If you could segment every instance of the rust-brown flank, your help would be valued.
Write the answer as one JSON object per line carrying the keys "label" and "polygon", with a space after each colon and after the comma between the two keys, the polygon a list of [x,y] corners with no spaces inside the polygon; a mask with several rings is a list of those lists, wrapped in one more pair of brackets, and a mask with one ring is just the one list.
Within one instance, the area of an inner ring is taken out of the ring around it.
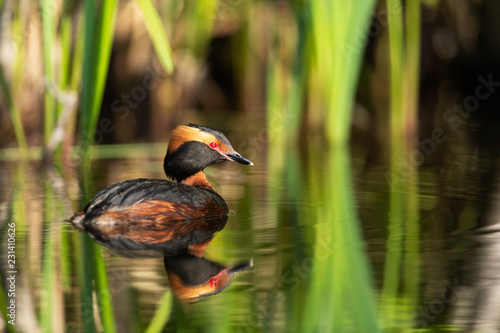
{"label": "rust-brown flank", "polygon": [[[97,225],[100,231],[108,237],[116,235],[122,235],[133,241],[152,244],[165,242],[179,238],[196,230],[208,233],[213,233],[223,220],[222,216],[228,212],[213,201],[209,201],[202,207],[194,207],[190,205],[169,202],[157,200],[150,200],[126,208],[121,210],[110,210],[106,212],[99,217]],[[213,216],[213,219],[201,219],[207,216]],[[186,220],[196,220],[195,224]]]}

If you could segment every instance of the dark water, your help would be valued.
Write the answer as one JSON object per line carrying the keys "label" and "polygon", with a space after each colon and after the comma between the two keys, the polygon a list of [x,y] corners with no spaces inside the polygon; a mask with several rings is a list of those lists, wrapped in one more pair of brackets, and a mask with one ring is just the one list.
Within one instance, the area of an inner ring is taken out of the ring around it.
{"label": "dark water", "polygon": [[[319,332],[433,331],[496,332],[500,330],[500,236],[498,224],[498,180],[493,170],[494,159],[490,155],[473,150],[457,149],[456,154],[431,161],[417,170],[390,174],[390,161],[367,161],[365,152],[352,154],[347,160],[348,169],[332,165],[343,158],[338,156],[329,161],[322,152],[289,150],[254,159],[255,166],[248,167],[224,163],[206,170],[211,183],[225,199],[232,213],[224,229],[218,233],[207,248],[205,258],[229,266],[253,259],[253,267],[237,274],[229,287],[220,293],[189,304],[174,299],[166,317],[165,332]],[[8,223],[15,223],[15,269],[16,331],[37,332],[48,326],[52,332],[81,332],[86,315],[81,313],[81,282],[82,235],[65,221],[81,206],[78,176],[69,169],[44,169],[33,163],[23,166],[17,163],[3,162],[1,175],[2,263],[2,283],[4,300],[8,294],[7,237]],[[124,258],[103,249],[117,332],[142,332],[148,327],[161,303],[169,300],[170,290],[162,258]],[[92,194],[112,183],[137,177],[162,178],[162,156],[148,158],[106,159],[95,161],[89,180]],[[395,193],[388,180],[400,177],[403,187]],[[99,318],[96,302],[93,316]]]}

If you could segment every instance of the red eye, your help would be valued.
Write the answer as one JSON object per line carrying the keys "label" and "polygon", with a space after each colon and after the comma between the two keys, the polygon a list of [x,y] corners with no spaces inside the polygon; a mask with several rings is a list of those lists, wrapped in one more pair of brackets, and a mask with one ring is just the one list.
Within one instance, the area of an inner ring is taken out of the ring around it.
{"label": "red eye", "polygon": [[217,148],[217,143],[215,142],[211,142],[209,145],[210,147],[214,149]]}
{"label": "red eye", "polygon": [[217,286],[217,282],[216,278],[210,278],[209,283],[210,287],[215,288]]}

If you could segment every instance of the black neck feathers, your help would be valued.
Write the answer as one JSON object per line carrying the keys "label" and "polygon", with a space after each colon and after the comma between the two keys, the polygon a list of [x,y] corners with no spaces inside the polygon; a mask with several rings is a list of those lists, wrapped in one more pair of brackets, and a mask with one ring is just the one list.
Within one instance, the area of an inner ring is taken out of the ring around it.
{"label": "black neck feathers", "polygon": [[166,256],[164,259],[165,268],[179,277],[185,285],[195,286],[197,285],[201,285],[208,282],[210,278],[215,276],[226,267],[203,258],[199,258],[188,254],[181,254],[181,255],[170,257]]}
{"label": "black neck feathers", "polygon": [[179,182],[197,173],[210,165],[224,160],[224,158],[214,150],[210,148],[204,143],[196,141],[190,141],[184,143],[171,153],[166,155],[164,161],[164,169],[166,176]]}

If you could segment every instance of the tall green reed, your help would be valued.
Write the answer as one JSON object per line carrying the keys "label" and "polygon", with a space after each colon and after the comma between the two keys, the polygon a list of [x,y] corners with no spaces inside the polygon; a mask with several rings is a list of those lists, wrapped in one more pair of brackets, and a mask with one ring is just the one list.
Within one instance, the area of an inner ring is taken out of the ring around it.
{"label": "tall green reed", "polygon": [[57,277],[55,270],[56,265],[55,262],[55,234],[51,228],[52,223],[55,219],[54,194],[50,184],[45,184],[45,199],[44,206],[45,210],[44,215],[45,227],[45,236],[43,242],[43,251],[42,288],[40,315],[41,325],[43,332],[54,332],[54,304],[55,302],[54,297],[55,281]]}
{"label": "tall green reed", "polygon": [[[108,1],[98,4],[94,1],[84,1],[84,36],[82,104],[80,118],[80,149],[82,181],[81,185],[83,202],[88,202],[93,197],[89,179],[91,156],[90,152],[99,116],[112,46],[117,12],[118,1]],[[95,323],[91,309],[94,289],[95,288],[101,322],[105,331],[110,332],[116,331],[111,294],[109,288],[106,266],[101,247],[91,242],[87,235],[82,235],[83,251],[82,266],[80,280],[82,284],[82,311],[84,315],[85,330],[89,332],[95,328]],[[147,28],[162,64],[169,73],[173,70],[173,64],[171,50],[158,14],[151,1],[143,0],[138,0],[139,6],[143,13]],[[95,286],[91,284],[95,280]]]}
{"label": "tall green reed", "polygon": [[[79,44],[80,36],[72,33],[72,20],[78,17],[75,4],[68,2],[64,2],[62,11],[59,4],[48,1],[41,1],[39,8],[30,3],[23,2],[12,4],[3,8],[12,10],[12,19],[9,30],[8,36],[12,53],[14,53],[12,71],[7,76],[3,68],[0,68],[0,81],[12,122],[16,140],[20,148],[21,157],[25,159],[29,157],[26,136],[23,126],[23,122],[19,105],[23,104],[21,97],[26,95],[22,91],[33,77],[33,73],[27,73],[26,68],[32,69],[32,65],[26,67],[26,61],[30,56],[29,51],[34,47],[40,47],[42,52],[42,67],[40,80],[36,81],[43,92],[44,104],[40,109],[43,120],[43,142],[46,146],[54,133],[54,130],[64,108],[65,101],[60,98],[68,89],[77,90],[80,82],[79,77],[82,65],[78,58],[80,50],[75,46]],[[35,46],[31,41],[37,36],[40,31],[39,45]],[[70,127],[66,137],[72,137],[72,128]],[[71,81],[71,86],[67,85],[67,81]],[[37,25],[38,20],[41,24]]]}
{"label": "tall green reed", "polygon": [[[55,83],[54,63],[53,65],[54,57],[54,48],[53,48],[55,37],[55,26],[56,22],[55,13],[55,7],[53,2],[49,0],[42,0],[40,3],[42,42],[44,77],[45,85]],[[46,88],[44,99],[44,142],[47,143],[54,128],[57,116],[56,113],[56,103],[54,97],[47,88]]]}
{"label": "tall green reed", "polygon": [[80,129],[81,136],[80,141],[81,151],[84,165],[90,163],[90,150],[96,128],[102,100],[112,46],[118,1],[114,0],[103,2],[99,4],[94,1],[89,0],[84,2],[84,42],[82,96],[81,98]]}
{"label": "tall green reed", "polygon": [[[96,128],[102,100],[112,46],[118,2],[114,0],[103,2],[99,4],[94,1],[84,1],[84,44],[83,65],[82,100],[80,118],[80,128],[81,176],[81,181],[82,198],[85,203],[93,197],[87,175],[90,173],[90,149],[93,143],[93,139]],[[115,332],[116,330],[107,281],[106,271],[100,247],[93,243],[87,235],[82,234],[81,238],[83,250],[82,267],[80,271],[80,282],[82,286],[82,312],[85,332],[91,332],[95,330],[95,321],[93,315],[93,293],[95,288],[103,328],[107,332]],[[95,280],[95,285],[91,282]]]}
{"label": "tall green reed", "polygon": [[326,157],[329,164],[321,168],[321,172],[310,173],[310,183],[306,188],[316,189],[319,193],[312,193],[310,198],[317,206],[315,214],[310,217],[315,223],[316,235],[313,258],[314,265],[311,274],[309,288],[304,307],[301,330],[303,332],[378,332],[378,327],[376,315],[373,285],[371,273],[364,250],[364,246],[356,213],[354,199],[352,193],[352,183],[348,150],[334,149],[326,155],[316,149],[316,159],[309,155],[310,167],[318,170],[317,163],[323,163]]}
{"label": "tall green reed", "polygon": [[[390,181],[391,191],[390,196],[389,229],[384,274],[384,284],[382,290],[381,313],[381,321],[386,328],[393,329],[410,329],[412,325],[412,317],[417,307],[420,276],[419,234],[418,170],[412,170],[407,174],[401,172],[403,162],[408,160],[410,152],[415,149],[415,140],[417,136],[417,117],[418,103],[420,39],[420,1],[409,2],[404,8],[401,1],[387,1],[387,6],[393,9],[388,13],[389,31],[390,78],[391,95],[390,106],[390,126],[391,130],[390,143],[391,158],[390,169]],[[404,288],[400,296],[400,283],[404,283]]]}
{"label": "tall green reed", "polygon": [[314,45],[313,61],[316,74],[318,78],[320,90],[315,97],[320,98],[323,108],[326,121],[324,128],[330,145],[345,146],[349,137],[351,122],[351,117],[364,48],[364,44],[359,44],[359,40],[365,41],[368,37],[367,31],[371,18],[371,14],[375,4],[374,0],[359,0],[357,1],[311,1],[312,15],[311,21],[312,27],[312,38]]}
{"label": "tall green reed", "polygon": [[[21,4],[16,4],[13,8],[13,15],[12,24],[10,28],[10,34],[17,37],[11,45],[12,50],[16,55],[9,78],[2,64],[0,64],[0,85],[12,123],[17,143],[20,149],[22,159],[28,158],[28,148],[27,141],[18,102],[16,97],[22,88],[23,72],[25,58],[24,54],[25,40],[23,37],[26,33],[26,19],[23,14],[21,8]],[[6,10],[3,1],[0,5],[1,11]]]}
{"label": "tall green reed", "polygon": [[68,266],[64,272],[62,268],[69,265],[65,255],[58,255],[62,249],[63,231],[55,222],[68,214],[64,207],[64,193],[62,193],[61,181],[58,171],[48,168],[43,170],[44,182],[43,226],[42,249],[42,259],[41,278],[42,276],[40,303],[40,325],[43,332],[52,332],[60,330],[65,327],[64,302],[64,286],[63,282],[70,279],[70,271]]}
{"label": "tall green reed", "polygon": [[185,14],[185,19],[191,27],[187,33],[187,45],[194,55],[201,58],[203,57],[211,37],[212,27],[214,23],[215,14],[218,2],[214,0],[209,0],[207,1],[185,2],[186,8]]}
{"label": "tall green reed", "polygon": [[[421,279],[420,274],[420,224],[418,176],[418,172],[414,172],[408,179],[408,183],[406,236],[405,259],[405,266],[404,270],[405,282],[404,296],[407,301],[405,305],[408,323],[412,321],[412,317],[417,309],[419,301],[419,287]],[[405,15],[407,28],[406,33],[406,99],[407,113],[406,130],[410,134],[408,140],[409,151],[416,149],[415,140],[418,136],[418,114],[419,84],[421,41],[420,35],[421,23],[421,3],[418,1],[411,1],[407,6]]]}
{"label": "tall green reed", "polygon": [[[73,2],[65,1],[61,12],[59,28],[60,51],[60,62],[58,70],[58,88],[60,92],[70,92],[75,94],[80,88],[82,80],[82,75],[83,61],[82,62],[84,41],[83,34],[83,16],[78,12],[78,7]],[[58,122],[63,117],[67,118],[66,124],[62,124],[65,135],[63,139],[72,143],[76,127],[78,103],[77,101],[71,105],[67,105],[66,101],[59,101],[56,114]],[[69,153],[64,150],[64,154]],[[64,157],[69,159],[68,155]],[[63,113],[71,113],[68,115]],[[67,236],[63,233],[63,237]]]}
{"label": "tall green reed", "polygon": [[[287,61],[271,52],[268,67],[267,95],[269,147],[269,169],[276,169],[271,179],[279,179],[288,167],[284,157],[288,145],[296,142],[285,139],[299,136],[289,134],[278,125],[288,128],[289,123],[275,125],[271,122],[273,113],[279,113],[281,119],[288,119],[284,116],[291,110],[302,110],[301,99],[294,95],[306,88],[303,79],[308,77],[316,88],[310,96],[320,108],[307,111],[312,114],[316,113],[327,120],[319,126],[327,136],[327,146],[323,147],[321,158],[309,156],[308,160],[326,166],[323,173],[318,172],[318,165],[310,165],[310,181],[306,188],[320,189],[319,194],[306,200],[317,203],[318,207],[315,214],[309,217],[316,223],[316,238],[312,260],[314,264],[309,283],[309,289],[305,300],[300,330],[305,332],[326,331],[378,331],[370,270],[364,251],[353,197],[347,144],[351,125],[351,117],[364,45],[352,45],[353,40],[367,37],[367,33],[361,36],[355,35],[367,31],[375,1],[340,2],[310,1],[300,8],[306,8],[307,18],[302,19],[312,27],[308,30],[305,25],[299,24],[301,31],[298,35],[301,40],[297,43],[300,47],[309,46],[307,56],[297,52],[295,56],[309,72],[302,72],[295,65],[286,68]],[[298,131],[298,125],[291,126],[292,131]],[[331,251],[324,251],[327,243]],[[288,73],[292,73],[291,78],[286,80]],[[302,118],[298,116],[295,121]]]}
{"label": "tall green reed", "polygon": [[[308,331],[333,331],[337,332],[362,331],[378,332],[371,274],[364,251],[352,191],[352,183],[348,150],[346,146],[349,138],[353,105],[363,53],[364,45],[353,45],[353,41],[361,39],[366,40],[368,27],[375,1],[311,1],[312,15],[312,39],[314,43],[314,67],[317,87],[321,89],[313,98],[319,98],[326,120],[323,128],[326,134],[329,149],[325,153],[328,172],[321,178],[322,186],[321,206],[318,210],[318,219],[315,258],[326,258],[321,261],[316,261],[307,302],[306,322],[317,322],[316,326],[302,328]],[[331,253],[325,253],[322,242],[333,246]]]}
{"label": "tall green reed", "polygon": [[136,0],[142,12],[144,18],[144,22],[156,51],[159,60],[163,67],[169,74],[173,72],[174,66],[172,51],[164,29],[163,24],[154,4],[151,0]]}
{"label": "tall green reed", "polygon": [[151,333],[162,332],[170,315],[172,308],[173,297],[171,292],[168,291],[163,294],[159,301],[158,306],[153,318],[148,326],[144,332],[147,333]]}
{"label": "tall green reed", "polygon": [[[396,315],[398,307],[399,274],[402,257],[402,247],[404,236],[404,201],[403,186],[398,176],[398,158],[402,158],[406,146],[403,141],[404,131],[403,104],[403,92],[400,88],[403,82],[403,16],[401,11],[392,11],[388,14],[389,30],[390,79],[391,92],[390,99],[390,122],[391,136],[390,140],[391,158],[391,174],[397,182],[393,182],[390,200],[389,225],[387,243],[387,250],[384,271],[381,308],[381,317],[384,326],[391,328],[396,327]],[[387,5],[402,7],[401,1],[388,1]]]}
{"label": "tall green reed", "polygon": [[7,82],[2,66],[0,64],[0,83],[3,93],[10,115],[13,126],[16,139],[21,151],[21,156],[26,160],[28,153],[27,151],[28,147],[27,142],[24,130],[20,113],[13,99],[11,88]]}
{"label": "tall green reed", "polygon": [[[82,106],[80,117],[80,149],[84,164],[88,164],[90,160],[90,150],[94,137],[100,110],[111,52],[118,1],[107,1],[98,6],[94,1],[85,1],[84,5],[85,11],[85,36],[84,40]],[[173,58],[171,49],[160,18],[151,0],[136,0],[144,16],[144,21],[160,61],[167,72],[171,73],[173,69]]]}
{"label": "tall green reed", "polygon": [[[281,221],[274,227],[282,228],[293,223],[289,220],[283,220],[283,211],[280,203],[283,197],[287,197],[293,190],[286,181],[292,178],[300,182],[300,177],[295,174],[290,177],[288,168],[297,165],[291,161],[293,150],[288,149],[288,143],[297,138],[301,109],[302,92],[303,84],[299,77],[302,72],[296,65],[293,70],[282,59],[284,52],[293,58],[294,65],[300,62],[293,47],[287,48],[277,42],[277,37],[283,34],[283,29],[277,17],[277,24],[272,27],[271,34],[273,42],[267,56],[268,60],[266,74],[266,121],[268,125],[268,151],[267,156],[268,172],[266,188],[266,202],[269,207],[267,218],[271,221]],[[291,290],[285,287],[283,291],[287,301],[286,305],[288,309],[285,325],[290,332],[299,325],[293,325],[293,321],[300,321],[299,317],[292,314],[300,314],[302,309],[297,309],[298,304],[295,300],[297,295],[297,290]],[[263,332],[277,331],[272,311],[266,310],[262,316],[262,322],[259,327]],[[266,306],[276,306],[273,298],[277,298],[273,293],[265,302]],[[275,276],[282,276],[287,273],[287,268],[283,269],[277,265]],[[284,262],[283,267],[292,267],[295,262],[300,263],[300,253],[292,263]],[[277,234],[279,244],[285,241]],[[298,239],[293,238],[292,242],[299,243]],[[278,283],[276,288],[280,287]]]}
{"label": "tall green reed", "polygon": [[[14,255],[15,267],[10,269],[17,271],[16,278],[16,294],[19,295],[19,291],[24,279],[24,276],[29,274],[31,266],[28,259],[28,251],[26,244],[27,236],[18,231],[25,229],[27,225],[27,220],[26,216],[27,208],[25,195],[26,191],[25,177],[27,166],[25,162],[21,160],[16,171],[15,169],[12,176],[14,187],[11,195],[11,199],[9,203],[7,223],[3,224],[1,232],[2,238],[2,242],[7,248],[7,240],[10,236],[6,229],[11,227],[7,224],[14,223],[16,232],[15,231]],[[0,286],[0,311],[4,319],[5,327],[8,332],[17,332],[16,326],[7,323],[14,318],[6,316],[11,311],[6,311],[11,299],[8,291],[10,287],[5,290]],[[19,321],[19,303],[16,301],[16,320]],[[6,255],[5,259],[8,259]]]}

